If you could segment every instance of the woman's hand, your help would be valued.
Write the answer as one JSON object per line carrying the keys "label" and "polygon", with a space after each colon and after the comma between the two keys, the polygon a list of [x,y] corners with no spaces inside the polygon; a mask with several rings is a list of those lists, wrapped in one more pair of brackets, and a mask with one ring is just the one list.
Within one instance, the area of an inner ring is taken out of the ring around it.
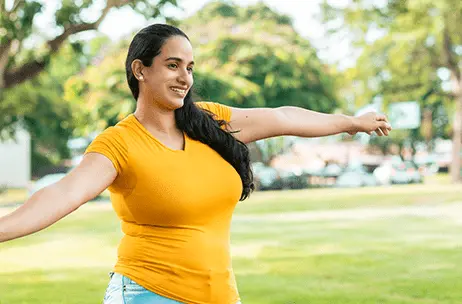
{"label": "woman's hand", "polygon": [[352,130],[347,132],[351,135],[354,135],[359,132],[364,132],[370,135],[374,132],[379,136],[388,136],[388,135],[392,128],[387,119],[385,115],[374,112],[369,112],[364,114],[357,117],[354,117],[354,121]]}

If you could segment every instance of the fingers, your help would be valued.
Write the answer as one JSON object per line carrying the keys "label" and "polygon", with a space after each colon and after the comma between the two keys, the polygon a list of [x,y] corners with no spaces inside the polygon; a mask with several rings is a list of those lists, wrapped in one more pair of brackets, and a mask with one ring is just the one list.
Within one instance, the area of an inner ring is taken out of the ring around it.
{"label": "fingers", "polygon": [[389,124],[385,115],[377,115],[377,121],[379,121],[379,126],[375,131],[378,136],[388,136],[390,131],[392,129],[390,124]]}
{"label": "fingers", "polygon": [[387,132],[385,135],[385,130],[384,132],[381,128],[377,128],[379,129],[375,129],[377,130],[375,131],[378,136],[384,136],[389,134]]}
{"label": "fingers", "polygon": [[382,122],[381,122],[380,126],[379,126],[386,135],[388,135],[388,134],[392,129],[391,125],[388,122],[384,121]]}
{"label": "fingers", "polygon": [[390,131],[391,129],[391,125],[390,125],[386,116],[387,115],[381,114],[377,114],[376,119],[377,121],[381,122],[385,122],[380,125],[381,128],[384,127]]}
{"label": "fingers", "polygon": [[371,136],[373,134],[371,133],[375,133],[379,136],[388,136],[390,131],[392,130],[392,128],[387,119],[386,115],[382,114],[374,113],[374,115],[370,115],[369,117],[374,118],[375,115],[375,124],[374,122],[372,128],[376,128],[374,129],[376,130],[364,132]]}
{"label": "fingers", "polygon": [[376,119],[378,121],[384,121],[388,122],[386,115],[382,114],[377,114]]}
{"label": "fingers", "polygon": [[379,126],[375,131],[375,133],[379,136],[388,136],[390,131],[391,131],[391,127],[390,124],[385,121],[382,121],[379,125]]}
{"label": "fingers", "polygon": [[375,132],[378,136],[388,136],[389,134],[389,132],[387,128],[377,128],[375,131],[371,132],[365,132],[369,135],[373,135],[371,134]]}

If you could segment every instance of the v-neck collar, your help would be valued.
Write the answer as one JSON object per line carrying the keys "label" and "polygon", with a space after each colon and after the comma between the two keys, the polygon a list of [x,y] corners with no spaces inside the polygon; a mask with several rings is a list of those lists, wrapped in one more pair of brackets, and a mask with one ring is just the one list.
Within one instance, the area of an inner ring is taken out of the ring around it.
{"label": "v-neck collar", "polygon": [[183,150],[179,150],[173,149],[169,147],[162,142],[157,138],[143,126],[133,113],[129,115],[129,118],[133,120],[136,125],[148,136],[155,141],[164,148],[172,152],[179,153],[185,153],[187,150],[189,146],[188,141],[188,137],[183,130],[183,132],[182,132],[184,140],[184,145]]}

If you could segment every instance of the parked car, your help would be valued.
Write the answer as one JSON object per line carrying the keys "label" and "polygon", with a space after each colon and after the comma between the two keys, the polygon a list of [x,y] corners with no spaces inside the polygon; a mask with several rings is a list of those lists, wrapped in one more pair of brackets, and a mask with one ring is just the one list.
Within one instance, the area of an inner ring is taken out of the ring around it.
{"label": "parked car", "polygon": [[422,183],[423,181],[423,176],[418,167],[413,161],[404,161],[406,173],[408,174],[409,178],[409,183]]}
{"label": "parked car", "polygon": [[384,185],[395,184],[400,184],[419,183],[423,182],[423,175],[419,171],[417,166],[411,161],[402,161],[401,159],[393,158],[387,161],[380,166],[375,169],[373,173],[376,178],[380,184]]}
{"label": "parked car", "polygon": [[437,160],[437,156],[433,154],[429,154],[429,155],[418,156],[414,157],[414,162],[418,167],[421,174],[426,175],[434,174],[438,172],[439,170],[439,166]]}
{"label": "parked car", "polygon": [[336,181],[336,187],[358,187],[373,186],[377,186],[378,183],[374,175],[368,172],[364,166],[360,165],[353,166],[346,167],[343,173],[339,175]]}
{"label": "parked car", "polygon": [[308,180],[306,176],[300,172],[295,172],[288,170],[279,170],[275,168],[267,166],[260,162],[256,162],[252,164],[252,169],[254,176],[254,181],[257,190],[271,190],[294,189],[303,189],[308,187]]}
{"label": "parked car", "polygon": [[302,173],[304,172],[283,171],[280,170],[279,173],[282,180],[283,188],[286,189],[304,189],[308,187],[309,186],[308,181],[307,175]]}
{"label": "parked car", "polygon": [[252,169],[254,176],[254,181],[256,185],[257,190],[279,190],[284,188],[283,182],[279,173],[276,169],[271,167],[267,166],[260,162],[256,162],[252,164]]}
{"label": "parked car", "polygon": [[333,163],[331,164],[329,164],[322,169],[321,168],[320,174],[321,176],[328,177],[337,177],[342,174],[343,170],[342,167],[337,164]]}

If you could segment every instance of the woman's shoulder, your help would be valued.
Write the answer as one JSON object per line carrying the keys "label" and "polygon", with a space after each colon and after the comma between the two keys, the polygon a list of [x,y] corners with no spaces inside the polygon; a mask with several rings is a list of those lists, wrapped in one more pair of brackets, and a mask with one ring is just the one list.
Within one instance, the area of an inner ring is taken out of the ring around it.
{"label": "woman's shoulder", "polygon": [[124,136],[128,133],[134,123],[133,120],[133,114],[130,114],[118,122],[114,125],[106,127],[100,134],[101,135],[111,136],[115,137]]}
{"label": "woman's shoulder", "polygon": [[210,108],[224,106],[227,106],[223,104],[218,102],[212,101],[201,100],[193,102],[198,106],[202,108]]}
{"label": "woman's shoulder", "polygon": [[217,102],[209,101],[198,101],[194,103],[197,105],[197,106],[214,114],[220,119],[227,121],[230,121],[231,115],[231,107],[228,106]]}
{"label": "woman's shoulder", "polygon": [[130,130],[132,127],[133,122],[131,122],[131,115],[129,115],[114,125],[107,127],[102,131],[93,139],[93,143],[98,142],[109,144],[116,144],[120,147],[125,147],[127,138],[130,136]]}

